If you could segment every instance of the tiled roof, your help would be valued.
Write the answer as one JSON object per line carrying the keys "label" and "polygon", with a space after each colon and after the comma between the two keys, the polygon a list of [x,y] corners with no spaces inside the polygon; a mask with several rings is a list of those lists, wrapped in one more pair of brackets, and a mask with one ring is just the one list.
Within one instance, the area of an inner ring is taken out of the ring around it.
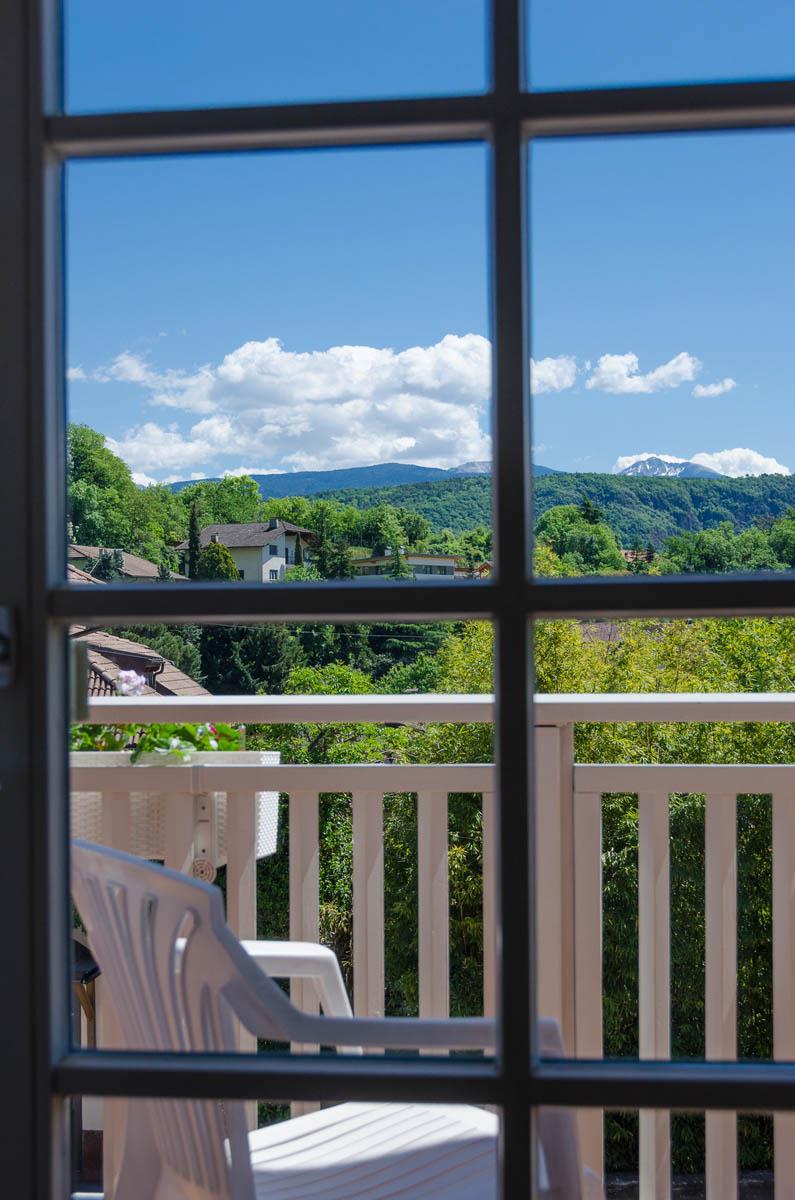
{"label": "tiled roof", "polygon": [[[259,547],[266,545],[279,533],[300,534],[314,540],[316,536],[312,531],[285,521],[278,520],[274,526],[267,522],[215,524],[204,527],[200,535],[200,544],[203,548],[208,545],[214,536],[224,546],[232,548]],[[188,542],[186,540],[178,544],[177,549],[188,549]]]}
{"label": "tiled roof", "polygon": [[[158,566],[150,561],[122,550],[122,562],[121,575],[138,579],[158,579]],[[97,562],[104,547],[70,544],[68,548],[68,560],[82,560],[86,559]],[[170,576],[172,580],[186,580],[185,576],[172,571]]]}
{"label": "tiled roof", "polygon": [[[417,553],[409,551],[402,555],[409,564],[416,560],[424,560],[429,559],[446,563],[454,563],[459,560],[459,556],[452,555],[425,553]],[[394,557],[391,553],[387,555],[375,555],[367,557],[353,559],[354,565],[376,563],[391,563]]]}
{"label": "tiled roof", "polygon": [[89,695],[116,694],[116,680],[120,669],[134,669],[147,680],[142,695],[209,695],[207,690],[151,648],[141,643],[102,631],[85,629],[78,626],[70,630],[72,639],[87,646],[89,665]]}
{"label": "tiled roof", "polygon": [[95,578],[82,569],[77,567],[72,563],[67,563],[67,582],[71,583],[104,585],[104,581]]}

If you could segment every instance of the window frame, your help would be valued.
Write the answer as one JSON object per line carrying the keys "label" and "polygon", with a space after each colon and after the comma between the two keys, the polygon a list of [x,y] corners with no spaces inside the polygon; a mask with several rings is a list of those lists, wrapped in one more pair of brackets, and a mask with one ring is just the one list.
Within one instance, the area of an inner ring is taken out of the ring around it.
{"label": "window frame", "polygon": [[[2,598],[16,611],[18,669],[13,686],[0,691],[6,837],[14,847],[0,882],[6,909],[20,915],[8,932],[7,951],[19,966],[21,983],[0,996],[5,1027],[19,1032],[8,1052],[15,1085],[0,1100],[6,1136],[0,1155],[7,1185],[41,1198],[69,1194],[63,1114],[69,1094],[219,1096],[231,1098],[461,1100],[501,1106],[500,1171],[503,1196],[525,1194],[533,1165],[527,1118],[536,1105],[795,1110],[795,1064],[539,1061],[533,1037],[535,999],[530,622],[543,617],[586,616],[795,614],[795,577],[540,579],[530,578],[531,491],[530,448],[527,158],[533,139],[795,127],[795,80],[542,92],[524,91],[525,45],[523,0],[490,0],[491,89],[471,96],[70,115],[64,112],[59,0],[10,0],[0,8],[2,143],[5,178],[0,193],[0,232],[6,252],[0,299],[10,318],[0,329],[4,391],[25,401],[7,406],[0,502],[21,518],[5,530],[7,559],[15,563]],[[65,635],[70,622],[241,620],[417,620],[440,617],[490,619],[495,627],[495,747],[498,789],[498,888],[500,1045],[494,1061],[293,1057],[177,1056],[70,1051],[68,935],[69,935]],[[239,150],[400,145],[457,141],[489,143],[493,374],[494,544],[499,571],[487,579],[327,582],[275,589],[258,583],[110,584],[96,591],[65,584],[65,515],[63,309],[63,166],[69,159]]]}

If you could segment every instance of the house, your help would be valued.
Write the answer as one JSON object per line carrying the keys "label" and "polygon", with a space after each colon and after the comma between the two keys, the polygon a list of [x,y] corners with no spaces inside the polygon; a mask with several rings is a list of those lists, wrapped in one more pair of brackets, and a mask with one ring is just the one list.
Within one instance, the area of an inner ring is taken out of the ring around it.
{"label": "house", "polygon": [[[124,551],[120,551],[121,557],[120,577],[124,580],[138,582],[156,582],[160,579],[158,564]],[[67,559],[69,564],[83,571],[91,576],[103,552],[110,552],[115,548],[72,544],[67,546]],[[170,579],[175,581],[184,580],[185,576],[171,570]]]}
{"label": "house", "polygon": [[[458,559],[453,555],[413,553],[409,552],[403,556],[407,565],[412,571],[415,578],[427,576],[445,576],[449,578],[455,577]],[[367,558],[355,559],[353,564],[356,570],[357,576],[389,576],[393,561],[393,554],[374,555]]]}
{"label": "house", "polygon": [[456,556],[455,565],[455,579],[471,578],[482,579],[489,577],[492,572],[492,564],[490,560],[486,560],[482,561],[470,569],[465,563],[464,557]]}
{"label": "house", "polygon": [[[259,582],[276,582],[285,578],[286,568],[296,565],[297,547],[301,547],[299,561],[309,564],[318,543],[317,535],[312,531],[283,520],[273,519],[265,522],[207,525],[200,533],[200,544],[203,549],[214,540],[227,547],[235,562],[241,580]],[[182,541],[176,548],[180,552],[186,572],[188,541]]]}
{"label": "house", "polygon": [[654,553],[653,549],[628,549],[622,548],[621,553],[625,561],[629,564],[641,562],[649,563],[654,560]]}

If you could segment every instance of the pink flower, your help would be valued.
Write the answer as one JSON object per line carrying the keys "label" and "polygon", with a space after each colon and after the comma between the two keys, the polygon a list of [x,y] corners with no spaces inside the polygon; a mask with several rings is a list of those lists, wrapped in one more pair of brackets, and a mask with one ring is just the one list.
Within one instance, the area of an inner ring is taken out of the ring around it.
{"label": "pink flower", "polygon": [[117,676],[116,685],[118,694],[125,696],[138,696],[142,695],[146,686],[146,678],[133,670],[120,670]]}

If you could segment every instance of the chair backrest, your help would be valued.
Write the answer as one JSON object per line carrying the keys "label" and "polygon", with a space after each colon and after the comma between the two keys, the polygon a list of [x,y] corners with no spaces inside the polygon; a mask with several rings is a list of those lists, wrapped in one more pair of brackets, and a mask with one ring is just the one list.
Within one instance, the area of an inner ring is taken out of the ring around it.
{"label": "chair backrest", "polygon": [[[219,889],[120,851],[72,840],[72,890],[117,1019],[123,1049],[156,1052],[236,1052],[238,1019],[252,1032],[275,1041],[305,1040],[295,1022],[302,1018],[278,985],[254,964],[226,924]],[[163,1194],[193,1200],[255,1200],[243,1103],[208,1100],[161,1100],[133,1101],[116,1197],[141,1195],[142,1162],[156,1178],[166,1177]],[[546,1110],[540,1112],[538,1129],[548,1175],[541,1194],[573,1200],[580,1195],[580,1165],[574,1116],[564,1110]],[[553,1058],[563,1054],[558,1023],[541,1019],[539,1029],[540,1053]],[[127,1165],[130,1183],[121,1187]]]}
{"label": "chair backrest", "polygon": [[[126,854],[75,840],[72,844],[72,883],[75,902],[85,926],[117,1019],[123,1049],[168,1052],[234,1052],[238,1049],[236,1017],[265,1037],[289,1041],[283,1020],[292,1008],[281,989],[253,964],[226,925],[219,889]],[[175,1196],[182,1192],[198,1200],[248,1200],[254,1196],[243,1104],[239,1102],[153,1100],[136,1108],[137,1156],[145,1161],[146,1147],[141,1147],[141,1128],[149,1130],[150,1152],[158,1155],[160,1172],[168,1176]]]}

